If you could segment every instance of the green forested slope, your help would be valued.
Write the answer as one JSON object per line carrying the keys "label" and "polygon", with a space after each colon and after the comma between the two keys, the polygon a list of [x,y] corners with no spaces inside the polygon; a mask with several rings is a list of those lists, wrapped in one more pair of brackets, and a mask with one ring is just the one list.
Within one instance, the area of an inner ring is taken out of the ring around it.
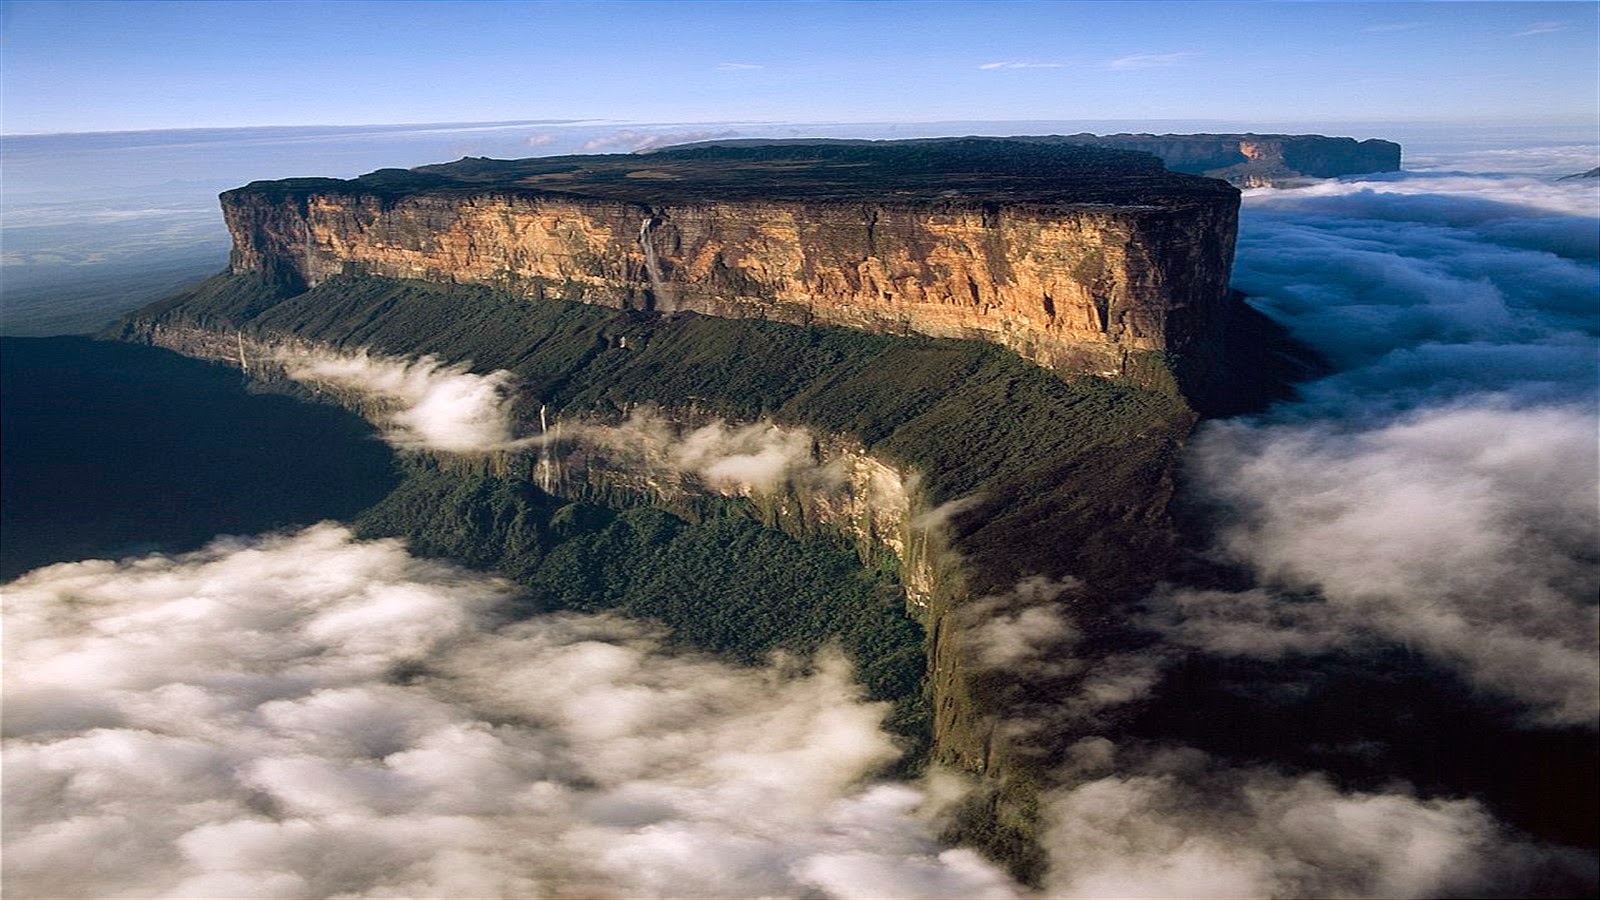
{"label": "green forested slope", "polygon": [[760,417],[858,437],[876,453],[919,470],[933,503],[974,495],[980,500],[954,523],[956,546],[969,562],[973,589],[1001,589],[1025,575],[1077,575],[1113,597],[1138,590],[1155,578],[1170,553],[1171,532],[1163,526],[1175,453],[1195,419],[1190,409],[1174,395],[1088,377],[1068,381],[989,344],[679,314],[666,317],[556,301],[533,302],[474,287],[366,278],[336,279],[300,295],[285,297],[252,276],[220,276],[187,293],[143,312],[142,321],[234,328],[408,355],[430,353],[453,361],[470,360],[477,370],[509,369],[521,379],[524,402],[561,410],[612,413],[639,402],[698,409],[744,421]]}

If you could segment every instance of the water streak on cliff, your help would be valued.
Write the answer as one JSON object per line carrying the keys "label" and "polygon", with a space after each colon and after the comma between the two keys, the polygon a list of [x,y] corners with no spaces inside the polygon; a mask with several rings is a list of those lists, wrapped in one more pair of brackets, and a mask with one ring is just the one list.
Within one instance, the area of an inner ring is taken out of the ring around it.
{"label": "water streak on cliff", "polygon": [[645,217],[641,223],[639,235],[639,242],[643,249],[646,269],[651,288],[650,309],[663,313],[676,311],[669,289],[661,274],[659,261],[652,238],[652,231],[656,223],[655,217]]}

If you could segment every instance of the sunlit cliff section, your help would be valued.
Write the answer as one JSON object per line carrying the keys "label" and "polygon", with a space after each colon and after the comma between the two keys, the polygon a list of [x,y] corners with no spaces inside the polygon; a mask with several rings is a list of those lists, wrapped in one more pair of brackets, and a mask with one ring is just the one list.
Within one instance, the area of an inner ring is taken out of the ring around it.
{"label": "sunlit cliff section", "polygon": [[1168,172],[1150,155],[1110,149],[981,139],[687,148],[644,155],[578,156],[509,161],[471,159],[413,170],[384,170],[349,181],[319,178],[257,183],[223,194],[223,209],[234,240],[233,273],[261,273],[295,288],[313,287],[336,275],[367,275],[486,286],[533,300],[563,299],[613,307],[850,327],[880,333],[975,339],[996,343],[1058,372],[1152,379],[1151,354],[1204,356],[1223,320],[1237,219],[1238,192],[1223,182]]}

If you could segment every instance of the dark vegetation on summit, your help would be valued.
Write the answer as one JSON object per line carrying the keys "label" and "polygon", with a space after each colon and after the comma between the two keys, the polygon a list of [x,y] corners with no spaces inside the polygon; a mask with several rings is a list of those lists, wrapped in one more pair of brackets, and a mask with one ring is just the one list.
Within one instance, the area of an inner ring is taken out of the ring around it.
{"label": "dark vegetation on summit", "polygon": [[455,162],[408,169],[384,169],[353,179],[305,178],[255,182],[233,192],[276,198],[314,193],[377,196],[392,200],[412,194],[474,194],[488,191],[596,199],[649,206],[742,201],[772,202],[793,201],[919,205],[1001,203],[1011,206],[1047,205],[1173,203],[1228,194],[1233,190],[1225,184],[1170,172],[1154,156],[1136,151],[988,138],[918,141],[777,143],[752,146],[693,145],[643,154],[583,155],[510,160],[467,157]]}

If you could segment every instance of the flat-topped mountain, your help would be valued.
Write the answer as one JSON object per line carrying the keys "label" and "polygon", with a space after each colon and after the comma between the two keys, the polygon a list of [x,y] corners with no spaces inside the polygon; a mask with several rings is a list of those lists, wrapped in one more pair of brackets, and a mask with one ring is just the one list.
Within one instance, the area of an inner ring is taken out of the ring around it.
{"label": "flat-topped mountain", "polygon": [[[953,815],[946,837],[979,848],[1031,883],[1043,873],[1041,802],[1063,751],[1083,736],[1075,719],[1015,732],[1006,724],[1076,691],[1095,665],[1152,639],[1138,625],[1137,604],[1187,561],[1169,507],[1198,404],[1170,389],[1191,361],[1222,362],[1259,379],[1275,365],[1264,352],[1244,361],[1221,350],[1273,342],[1227,287],[1240,194],[1224,182],[1168,171],[1150,154],[1049,143],[963,139],[890,143],[684,148],[656,154],[505,161],[475,159],[357,178],[259,182],[222,195],[235,245],[231,272],[129,317],[119,335],[239,366],[259,381],[282,380],[294,356],[360,348],[386,356],[425,356],[509,375],[517,433],[554,440],[466,459],[411,459],[405,485],[369,519],[376,534],[408,537],[416,548],[498,567],[549,609],[628,608],[669,559],[663,509],[692,523],[748,519],[818,547],[842,548],[888,583],[842,595],[855,606],[819,608],[715,574],[723,596],[672,586],[667,603],[646,610],[711,649],[791,647],[754,640],[767,632],[820,638],[861,622],[855,663],[873,697],[895,703],[895,722],[913,757],[969,772],[980,785]],[[786,429],[815,470],[834,474],[735,493],[600,445],[572,448],[574,435],[635,435],[641,408],[667,433],[688,437],[731,424]],[[1071,609],[1072,627],[1047,652],[1084,663],[1046,671],[996,669],[986,659],[986,617],[1041,590]],[[759,585],[796,583],[777,556],[749,557],[746,545],[713,545],[743,559]],[[377,405],[330,388],[320,394],[373,415]]]}
{"label": "flat-topped mountain", "polygon": [[[1014,136],[1004,140],[1054,146],[1068,146],[1146,153],[1159,158],[1168,170],[1226,180],[1240,187],[1281,186],[1308,179],[1400,170],[1402,147],[1396,143],[1375,138],[1357,142],[1354,138],[1316,135],[1259,134],[1169,134],[1123,133],[1108,135],[1081,133],[1070,135]],[[769,139],[711,141],[678,146],[672,152],[691,147],[765,147],[812,144],[816,141]],[[829,143],[860,146],[874,142],[843,140]],[[948,139],[927,139],[927,143],[943,142]]]}
{"label": "flat-topped mountain", "polygon": [[355,179],[297,179],[252,183],[241,191],[407,194],[475,193],[490,190],[658,205],[704,202],[799,201],[887,203],[926,206],[959,203],[1054,204],[1095,203],[1105,204],[1162,203],[1229,195],[1227,188],[1172,173],[1149,153],[1034,139],[961,138],[900,141],[762,141],[692,144],[641,154],[582,155],[505,160],[474,157],[411,169],[383,169]]}
{"label": "flat-topped mountain", "polygon": [[1168,171],[1149,154],[1051,142],[967,138],[930,141],[692,146],[657,153],[508,160],[472,159],[409,170],[382,170],[353,180],[305,179],[254,183],[221,195],[233,242],[232,272],[258,272],[294,288],[314,287],[333,275],[365,275],[483,285],[532,300],[563,299],[614,307],[853,327],[883,333],[978,339],[996,343],[1062,372],[1141,377],[1153,353],[1206,355],[1226,301],[1238,210],[1238,190],[1222,182]]}
{"label": "flat-topped mountain", "polygon": [[1402,148],[1398,143],[1377,139],[1360,141],[1347,137],[1247,133],[1174,135],[1124,134],[1101,136],[1086,134],[1066,136],[1059,139],[1076,144],[1145,152],[1158,156],[1170,170],[1224,179],[1241,187],[1279,186],[1311,178],[1324,178],[1400,170]]}

